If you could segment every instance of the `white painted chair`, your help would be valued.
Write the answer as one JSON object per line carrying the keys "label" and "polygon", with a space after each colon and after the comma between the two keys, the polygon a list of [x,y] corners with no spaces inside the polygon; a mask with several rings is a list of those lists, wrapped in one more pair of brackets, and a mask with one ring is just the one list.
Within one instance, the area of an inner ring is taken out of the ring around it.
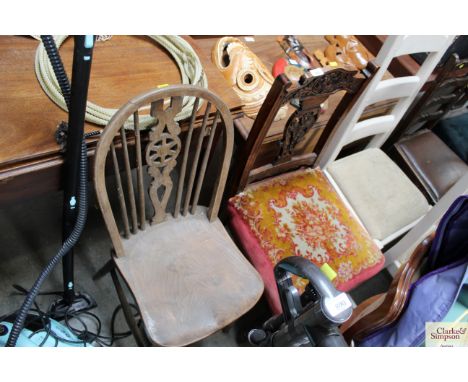
{"label": "white painted chair", "polygon": [[432,209],[414,226],[405,235],[402,239],[385,253],[385,266],[387,267],[391,265],[395,262],[396,268],[401,264],[399,263],[406,261],[409,255],[419,243],[433,231],[435,230],[440,220],[452,204],[459,196],[468,194],[468,173],[467,173],[462,177],[446,192]]}
{"label": "white painted chair", "polygon": [[[322,169],[345,202],[381,248],[410,229],[429,211],[430,206],[424,196],[399,168],[380,148],[403,116],[453,40],[453,36],[405,36],[388,36],[375,61],[379,69],[356,103],[341,119],[321,151],[315,165]],[[403,55],[428,51],[428,55],[416,75],[384,80],[382,78],[393,58]],[[371,118],[358,122],[366,107],[377,102],[393,99],[398,99],[390,114]],[[372,137],[366,149],[335,161],[343,146],[366,137]]]}

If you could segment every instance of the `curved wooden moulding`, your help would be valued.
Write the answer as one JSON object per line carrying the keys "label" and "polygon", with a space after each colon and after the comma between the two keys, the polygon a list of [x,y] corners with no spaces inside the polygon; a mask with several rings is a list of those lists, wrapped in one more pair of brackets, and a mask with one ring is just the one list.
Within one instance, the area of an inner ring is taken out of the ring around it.
{"label": "curved wooden moulding", "polygon": [[[212,51],[212,61],[220,71],[229,85],[237,94],[243,102],[242,110],[247,117],[254,119],[259,111],[273,83],[274,79],[270,72],[261,61],[250,49],[247,45],[237,38],[233,37],[223,37],[217,41]],[[287,109],[282,107],[275,116],[275,120],[279,120],[285,118]]]}
{"label": "curved wooden moulding", "polygon": [[425,256],[428,252],[435,234],[435,232],[422,241],[415,249],[406,263],[398,271],[393,280],[387,293],[380,294],[369,298],[357,306],[349,320],[342,325],[340,329],[349,344],[353,340],[358,341],[363,339],[372,333],[394,323],[399,317],[405,307],[410,287],[416,273],[420,267]]}

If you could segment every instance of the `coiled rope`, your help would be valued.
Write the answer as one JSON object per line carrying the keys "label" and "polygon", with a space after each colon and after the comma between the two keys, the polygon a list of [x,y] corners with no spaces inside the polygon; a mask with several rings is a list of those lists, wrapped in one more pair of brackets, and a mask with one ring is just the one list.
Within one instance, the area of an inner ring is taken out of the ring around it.
{"label": "coiled rope", "polygon": [[[183,84],[190,84],[208,88],[208,82],[199,58],[189,43],[179,36],[160,36],[152,35],[147,37],[149,37],[164,47],[175,60],[179,68],[181,75]],[[37,48],[35,60],[35,73],[42,88],[51,100],[64,110],[68,112],[66,104],[45,49],[42,41]],[[105,108],[88,101],[86,111],[85,120],[92,123],[105,126],[118,109]],[[185,97],[183,101],[183,107],[181,112],[177,115],[176,120],[181,120],[190,117],[195,99],[192,97]],[[144,115],[140,117],[140,127],[146,127],[154,122],[154,118],[148,115]],[[68,36],[66,35],[59,35],[54,37],[58,49]],[[129,129],[133,129],[133,116],[125,124],[125,128]]]}

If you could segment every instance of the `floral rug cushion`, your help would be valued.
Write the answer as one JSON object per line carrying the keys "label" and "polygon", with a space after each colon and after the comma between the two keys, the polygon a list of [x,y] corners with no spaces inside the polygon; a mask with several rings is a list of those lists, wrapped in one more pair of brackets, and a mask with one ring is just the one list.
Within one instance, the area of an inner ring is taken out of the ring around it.
{"label": "floral rug cushion", "polygon": [[[251,185],[243,192],[230,199],[228,207],[232,227],[246,253],[263,278],[265,283],[267,298],[273,310],[277,313],[281,310],[273,273],[273,266],[286,256],[297,255],[309,259],[319,267],[326,263],[336,272],[337,276],[333,281],[338,290],[347,291],[379,272],[384,264],[384,256],[370,236],[346,207],[321,170],[317,169],[303,169]],[[298,278],[293,282],[302,291],[307,282]]]}

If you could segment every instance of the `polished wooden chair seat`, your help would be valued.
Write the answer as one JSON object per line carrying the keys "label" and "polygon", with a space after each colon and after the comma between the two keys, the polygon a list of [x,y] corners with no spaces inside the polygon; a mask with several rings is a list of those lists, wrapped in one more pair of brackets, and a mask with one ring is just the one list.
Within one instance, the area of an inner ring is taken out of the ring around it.
{"label": "polished wooden chair seat", "polygon": [[[230,244],[230,238],[219,220],[210,223],[204,210],[200,207],[196,214],[183,218],[169,218],[162,223],[149,227],[138,236],[134,235],[122,242],[126,256],[116,259],[116,264],[123,277],[134,294],[145,324],[146,333],[154,343],[165,346],[183,346],[199,340],[229,324],[238,316],[248,311],[259,299],[263,290],[262,281],[236,246]],[[191,237],[196,237],[196,240],[187,240]]]}
{"label": "polished wooden chair seat", "polygon": [[[233,150],[233,124],[228,108],[216,95],[203,88],[187,85],[178,85],[150,91],[133,98],[117,112],[103,131],[96,150],[94,169],[96,194],[113,246],[113,256],[109,267],[126,318],[138,345],[182,346],[198,341],[231,323],[253,307],[263,293],[263,283],[257,272],[242,255],[217,218]],[[139,326],[119,280],[124,279],[136,302],[144,331]],[[178,119],[183,103],[194,100],[189,124],[179,124]],[[149,112],[153,119],[150,124],[148,137],[141,137],[140,114]],[[111,187],[105,172],[114,167],[114,182]],[[118,198],[109,198],[109,191],[114,191]],[[124,128],[125,124],[131,126],[131,131]],[[146,147],[142,147],[142,142],[147,142]],[[142,176],[145,169],[148,177]]]}
{"label": "polished wooden chair seat", "polygon": [[453,54],[448,58],[435,79],[425,91],[420,98],[415,101],[412,106],[400,122],[384,146],[385,150],[399,163],[406,173],[424,193],[433,204],[437,203],[442,197],[467,171],[468,167],[465,162],[468,157],[468,134],[464,133],[467,129],[468,118],[466,114],[453,118],[443,119],[450,111],[463,107],[468,99],[468,60],[459,60],[457,54]]}
{"label": "polished wooden chair seat", "polygon": [[437,203],[440,199],[462,176],[468,172],[468,165],[459,157],[436,135],[431,130],[426,130],[406,138],[395,144],[395,148],[403,169],[407,170],[406,173],[415,180],[416,184],[420,184],[422,189],[429,197],[433,203]]}

